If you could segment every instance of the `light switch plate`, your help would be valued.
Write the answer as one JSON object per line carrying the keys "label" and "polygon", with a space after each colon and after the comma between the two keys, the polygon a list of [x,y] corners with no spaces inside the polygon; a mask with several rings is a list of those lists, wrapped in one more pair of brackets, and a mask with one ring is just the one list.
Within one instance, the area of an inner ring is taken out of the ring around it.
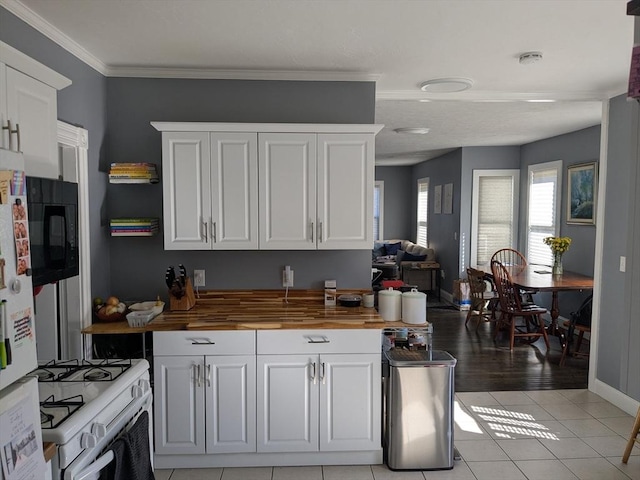
{"label": "light switch plate", "polygon": [[626,257],[624,256],[620,256],[620,260],[619,267],[620,272],[626,272]]}

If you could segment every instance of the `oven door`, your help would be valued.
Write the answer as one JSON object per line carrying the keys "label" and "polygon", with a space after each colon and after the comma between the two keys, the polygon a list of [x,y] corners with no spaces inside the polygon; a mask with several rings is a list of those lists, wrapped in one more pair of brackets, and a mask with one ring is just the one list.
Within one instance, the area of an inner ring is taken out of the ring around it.
{"label": "oven door", "polygon": [[95,447],[85,449],[64,471],[62,478],[65,480],[91,480],[98,479],[102,470],[115,458],[113,452],[110,448],[113,443],[136,422],[141,413],[146,410],[150,416],[149,422],[150,428],[149,434],[150,450],[152,447],[152,436],[151,427],[152,423],[151,412],[151,407],[152,397],[151,390],[147,389],[143,394],[132,402],[108,425],[106,435],[99,440]]}

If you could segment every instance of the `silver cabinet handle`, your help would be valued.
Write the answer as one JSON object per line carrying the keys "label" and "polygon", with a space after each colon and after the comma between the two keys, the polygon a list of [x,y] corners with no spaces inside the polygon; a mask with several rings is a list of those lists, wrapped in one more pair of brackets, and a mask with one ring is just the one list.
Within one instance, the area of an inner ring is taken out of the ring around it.
{"label": "silver cabinet handle", "polygon": [[191,342],[192,345],[215,345],[215,342],[209,339],[201,339],[193,338]]}
{"label": "silver cabinet handle", "polygon": [[13,150],[12,145],[13,144],[12,139],[13,134],[16,133],[17,135],[17,150],[14,150],[20,152],[20,133],[19,124],[16,124],[16,128],[12,130],[12,125],[10,120],[7,120],[7,126],[3,126],[1,130],[7,130],[9,135],[8,140],[8,144],[9,150]]}
{"label": "silver cabinet handle", "polygon": [[201,222],[203,229],[203,235],[205,243],[208,243],[208,237],[207,226],[207,222],[205,221],[201,221]]}
{"label": "silver cabinet handle", "polygon": [[11,134],[12,133],[16,133],[17,135],[17,151],[20,152],[21,152],[21,141],[19,124],[16,123],[16,130],[15,130],[12,132],[10,129],[10,136]]}
{"label": "silver cabinet handle", "polygon": [[211,364],[207,364],[206,367],[206,379],[207,387],[211,387],[211,378],[212,368]]}
{"label": "silver cabinet handle", "polygon": [[316,364],[314,361],[312,364],[311,362],[311,367],[312,371],[310,379],[313,381],[313,385],[317,383],[316,372]]}
{"label": "silver cabinet handle", "polygon": [[321,376],[322,384],[324,385],[326,382],[326,377],[325,375],[326,371],[326,367],[324,362],[322,362],[321,365]]}
{"label": "silver cabinet handle", "polygon": [[200,364],[196,364],[194,365],[193,365],[195,372],[196,387],[201,387],[200,367]]}
{"label": "silver cabinet handle", "polygon": [[323,226],[322,222],[318,222],[318,241],[321,242],[323,241]]}
{"label": "silver cabinet handle", "polygon": [[330,341],[326,336],[322,336],[318,337],[315,338],[311,336],[307,336],[307,343],[312,344],[317,344],[330,343]]}
{"label": "silver cabinet handle", "polygon": [[310,231],[311,243],[314,243],[314,223],[312,222],[310,222]]}
{"label": "silver cabinet handle", "polygon": [[216,222],[212,222],[212,239],[213,243],[216,243],[217,241],[217,235]]}

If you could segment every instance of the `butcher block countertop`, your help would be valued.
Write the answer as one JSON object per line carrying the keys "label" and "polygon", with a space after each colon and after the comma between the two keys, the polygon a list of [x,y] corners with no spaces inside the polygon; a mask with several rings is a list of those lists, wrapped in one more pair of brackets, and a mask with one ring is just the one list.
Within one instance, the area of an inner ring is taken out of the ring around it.
{"label": "butcher block countertop", "polygon": [[[167,309],[144,327],[131,328],[126,321],[114,322],[96,322],[81,331],[85,334],[114,334],[141,333],[149,331],[196,330],[247,330],[270,329],[379,329],[395,326],[407,326],[401,322],[385,322],[375,308],[334,306],[336,307],[324,307],[324,292],[320,290],[290,290],[286,303],[284,290],[239,290],[217,291],[201,291],[194,307],[187,311],[171,311]],[[346,293],[364,294],[370,290],[338,291],[338,295]]]}

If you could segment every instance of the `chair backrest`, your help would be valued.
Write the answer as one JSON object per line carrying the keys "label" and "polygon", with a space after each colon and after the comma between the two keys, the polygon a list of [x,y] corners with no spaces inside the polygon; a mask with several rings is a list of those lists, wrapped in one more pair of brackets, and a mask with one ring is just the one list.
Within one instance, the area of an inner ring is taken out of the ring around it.
{"label": "chair backrest", "polygon": [[484,278],[485,275],[483,271],[478,270],[471,267],[468,267],[466,271],[470,289],[470,296],[472,300],[472,306],[475,310],[480,303],[480,302],[484,302],[485,283]]}
{"label": "chair backrest", "polygon": [[492,259],[491,266],[492,272],[502,311],[507,312],[518,312],[522,310],[519,289],[513,283],[508,270],[501,262]]}
{"label": "chair backrest", "polygon": [[592,307],[592,302],[593,296],[591,293],[582,303],[576,312],[571,312],[571,323],[587,327],[591,327]]}
{"label": "chair backrest", "polygon": [[517,250],[510,248],[504,248],[495,252],[491,257],[491,261],[497,261],[501,263],[505,266],[512,267],[517,267],[519,266],[524,267],[527,265],[527,261],[523,254]]}

